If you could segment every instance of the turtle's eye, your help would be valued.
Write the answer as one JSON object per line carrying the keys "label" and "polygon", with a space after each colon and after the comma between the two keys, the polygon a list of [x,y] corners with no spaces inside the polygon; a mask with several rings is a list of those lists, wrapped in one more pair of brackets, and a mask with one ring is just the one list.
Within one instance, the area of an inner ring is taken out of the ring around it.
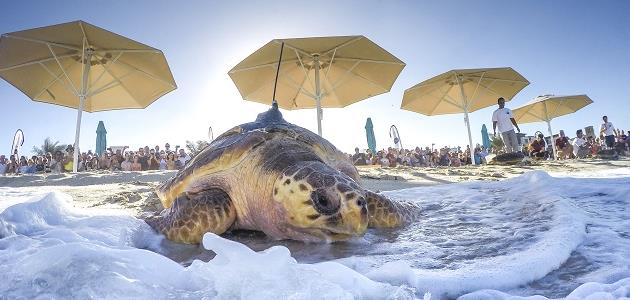
{"label": "turtle's eye", "polygon": [[362,207],[367,205],[367,202],[364,197],[359,197],[357,200],[357,206],[358,206]]}
{"label": "turtle's eye", "polygon": [[331,201],[323,191],[313,191],[311,194],[311,199],[316,210],[320,213],[328,215],[335,213],[339,209],[339,205],[338,205],[333,201]]}

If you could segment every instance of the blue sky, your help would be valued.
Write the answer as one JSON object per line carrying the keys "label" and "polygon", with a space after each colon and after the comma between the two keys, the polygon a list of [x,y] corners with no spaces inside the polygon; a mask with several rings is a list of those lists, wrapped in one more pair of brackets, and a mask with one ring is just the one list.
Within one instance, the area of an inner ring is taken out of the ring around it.
{"label": "blue sky", "polygon": [[[513,109],[540,94],[588,94],[595,103],[574,114],[556,119],[552,124],[555,132],[562,128],[572,137],[576,129],[591,125],[598,127],[604,114],[619,128],[630,130],[630,121],[627,107],[630,87],[630,1],[297,1],[115,1],[99,2],[77,1],[13,1],[2,4],[0,31],[4,33],[76,20],[82,20],[163,50],[179,87],[144,110],[127,110],[83,114],[81,149],[94,149],[97,121],[105,121],[109,145],[127,145],[134,149],[144,145],[184,144],[185,140],[207,139],[208,126],[212,126],[216,135],[238,124],[253,120],[267,106],[242,100],[227,73],[237,63],[270,40],[276,38],[340,35],[365,35],[408,64],[389,93],[377,96],[341,109],[324,109],[323,134],[342,150],[349,152],[356,146],[366,148],[364,125],[367,117],[373,118],[378,148],[392,146],[387,130],[391,124],[397,125],[405,147],[422,146],[465,145],[467,141],[462,115],[428,117],[399,109],[404,90],[422,81],[451,69],[511,66],[532,83],[506,104]],[[0,122],[0,154],[8,154],[15,129],[21,128],[26,135],[25,150],[29,151],[49,136],[63,143],[73,143],[76,118],[76,110],[32,101],[5,81],[0,80],[0,101],[4,109]],[[288,121],[316,131],[315,109],[283,113]],[[480,125],[490,123],[493,107],[471,113],[473,141],[480,142]],[[534,123],[521,125],[522,132],[546,131],[546,123]]]}

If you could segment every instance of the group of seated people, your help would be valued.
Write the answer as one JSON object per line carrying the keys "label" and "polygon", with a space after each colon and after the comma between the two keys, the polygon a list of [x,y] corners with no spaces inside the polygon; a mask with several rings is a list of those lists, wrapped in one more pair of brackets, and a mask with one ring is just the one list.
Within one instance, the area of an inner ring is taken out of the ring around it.
{"label": "group of seated people", "polygon": [[[360,166],[367,165],[377,165],[383,167],[407,166],[416,167],[432,167],[445,166],[456,167],[471,164],[470,150],[468,146],[462,151],[460,147],[454,148],[446,147],[432,150],[428,147],[422,148],[417,146],[414,150],[390,148],[373,153],[369,148],[363,152],[357,147],[354,154],[349,156],[354,165]],[[607,149],[604,139],[585,135],[581,129],[576,131],[576,137],[571,139],[561,130],[558,138],[554,140],[556,148],[556,155],[552,156],[551,147],[546,143],[544,134],[540,134],[530,143],[523,146],[523,153],[535,159],[548,159],[552,157],[559,159],[566,159],[596,157],[600,150]],[[630,156],[630,132],[619,131],[614,148],[621,155]],[[486,163],[486,157],[490,150],[478,145],[474,148],[474,158],[477,165]]]}
{"label": "group of seated people", "polygon": [[[596,138],[592,136],[585,136],[581,129],[576,131],[576,137],[571,139],[566,136],[563,130],[560,131],[559,136],[554,142],[556,151],[555,155],[555,159],[567,159],[580,158],[595,157],[599,151],[608,148],[603,137]],[[527,147],[527,154],[531,157],[537,159],[547,159],[552,157],[549,148],[546,144],[543,133],[538,135]],[[613,148],[619,155],[630,156],[630,141],[629,136],[622,131],[616,136],[616,141]]]}
{"label": "group of seated people", "polygon": [[[445,166],[458,167],[464,165],[472,164],[469,146],[463,152],[460,147],[454,148],[447,147],[432,150],[428,147],[425,148],[417,147],[413,150],[390,148],[378,151],[374,154],[370,149],[366,149],[365,152],[360,152],[359,147],[355,148],[355,153],[349,156],[354,165],[360,166],[365,165],[378,165],[382,167],[410,166],[413,167],[430,167]],[[474,151],[474,155],[476,164],[480,164],[485,163],[485,158],[489,153],[484,147],[477,145]]]}
{"label": "group of seated people", "polygon": [[[159,145],[152,149],[147,146],[139,148],[138,151],[124,151],[127,149],[113,151],[109,148],[100,155],[96,154],[91,151],[81,153],[78,157],[78,164],[77,171],[93,171],[97,170],[120,171],[170,170],[177,170],[182,168],[191,157],[182,149],[177,147],[174,151],[170,149],[170,145],[167,142],[164,150],[160,150]],[[0,155],[0,175],[11,174],[59,173],[73,171],[74,157],[74,148],[70,145],[63,151],[56,151],[53,153],[48,152],[43,155],[35,155],[29,158],[15,154],[11,155],[7,159],[5,155]]]}

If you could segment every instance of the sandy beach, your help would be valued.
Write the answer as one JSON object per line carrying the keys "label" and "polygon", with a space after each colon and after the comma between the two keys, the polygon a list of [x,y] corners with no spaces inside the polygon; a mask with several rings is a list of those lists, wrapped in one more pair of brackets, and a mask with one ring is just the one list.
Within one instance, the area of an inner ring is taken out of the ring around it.
{"label": "sandy beach", "polygon": [[[146,214],[152,214],[163,209],[161,204],[154,191],[159,184],[175,175],[176,171],[107,172],[102,172],[87,172],[75,174],[66,173],[60,174],[42,174],[26,176],[8,176],[0,177],[0,186],[18,188],[25,191],[60,191],[73,196],[75,206],[82,208],[102,208],[120,210],[140,218]],[[605,170],[630,167],[630,159],[623,159],[614,161],[594,160],[538,161],[520,165],[506,166],[493,165],[469,166],[454,168],[445,167],[431,168],[400,167],[384,168],[377,166],[358,166],[362,184],[368,189],[379,192],[470,181],[498,181],[518,176],[533,170],[544,170],[552,176],[581,173],[589,173]]]}
{"label": "sandy beach", "polygon": [[[369,229],[363,237],[343,243],[313,244],[286,240],[276,241],[256,232],[235,230],[221,235],[206,234],[203,245],[190,245],[171,242],[158,235],[141,219],[164,209],[154,191],[159,184],[175,175],[175,171],[107,172],[0,177],[1,196],[0,248],[7,249],[0,257],[0,273],[24,272],[0,282],[0,287],[12,295],[23,294],[36,284],[61,296],[68,290],[95,290],[98,295],[110,293],[100,285],[118,278],[142,278],[140,299],[149,293],[152,297],[188,295],[192,298],[212,298],[215,286],[209,285],[205,275],[217,279],[226,278],[222,299],[246,298],[257,299],[259,291],[289,289],[297,294],[309,288],[303,285],[322,280],[343,286],[366,299],[384,299],[392,295],[402,295],[399,299],[415,299],[430,293],[430,299],[452,299],[468,293],[475,299],[489,299],[487,293],[507,292],[514,295],[542,295],[551,299],[592,293],[630,284],[626,269],[618,267],[627,264],[628,251],[627,184],[630,159],[613,161],[595,160],[543,161],[510,166],[485,165],[454,168],[359,167],[362,184],[368,189],[383,192],[394,199],[418,202],[423,208],[419,221],[395,230]],[[116,288],[129,290],[136,281],[124,279],[115,283]],[[256,297],[239,297],[242,290],[253,290]],[[61,274],[77,274],[75,279],[66,280]],[[190,278],[200,285],[189,287]],[[20,281],[26,275],[35,279]],[[259,286],[260,281],[273,286]],[[161,282],[161,274],[169,274]]]}

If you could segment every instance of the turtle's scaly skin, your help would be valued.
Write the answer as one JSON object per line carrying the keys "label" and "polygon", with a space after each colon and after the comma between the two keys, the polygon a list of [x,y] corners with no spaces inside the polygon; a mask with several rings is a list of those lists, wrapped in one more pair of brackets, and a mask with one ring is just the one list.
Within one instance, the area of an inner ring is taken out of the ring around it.
{"label": "turtle's scaly skin", "polygon": [[206,232],[221,234],[229,229],[244,229],[261,231],[274,239],[290,239],[306,241],[332,241],[343,240],[364,234],[368,227],[392,227],[399,226],[416,216],[420,208],[412,204],[393,202],[381,195],[367,191],[357,184],[359,178],[358,173],[347,157],[326,140],[303,128],[284,121],[277,107],[273,106],[270,110],[259,115],[256,121],[238,126],[223,134],[190,161],[170,180],[158,187],[157,193],[166,209],[159,215],[145,220],[170,240],[188,243],[198,243]]}

